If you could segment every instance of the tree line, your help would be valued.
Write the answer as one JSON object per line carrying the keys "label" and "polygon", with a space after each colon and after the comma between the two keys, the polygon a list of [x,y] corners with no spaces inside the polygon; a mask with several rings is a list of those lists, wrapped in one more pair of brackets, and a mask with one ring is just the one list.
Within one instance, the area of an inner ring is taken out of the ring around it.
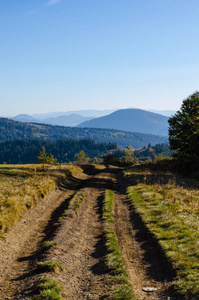
{"label": "tree line", "polygon": [[89,139],[94,140],[101,143],[107,142],[116,143],[122,147],[126,147],[130,145],[135,148],[140,148],[149,143],[154,145],[158,143],[163,143],[168,142],[168,137],[157,136],[149,134],[145,134],[133,132],[127,132],[111,129],[89,128],[69,127],[48,125],[44,124],[37,124],[25,123],[11,120],[4,118],[0,118],[0,141],[13,140],[24,139],[22,140],[37,139],[54,141],[62,139],[76,139],[74,140]]}
{"label": "tree line", "polygon": [[21,164],[38,163],[38,156],[44,146],[46,152],[56,158],[59,163],[63,163],[78,160],[78,154],[82,151],[84,151],[85,155],[97,162],[97,159],[108,151],[113,150],[117,148],[117,143],[104,143],[96,142],[92,140],[88,139],[78,140],[70,139],[66,140],[63,139],[55,141],[56,142],[45,140],[34,140],[17,140],[2,142],[0,144],[0,163],[17,164]]}

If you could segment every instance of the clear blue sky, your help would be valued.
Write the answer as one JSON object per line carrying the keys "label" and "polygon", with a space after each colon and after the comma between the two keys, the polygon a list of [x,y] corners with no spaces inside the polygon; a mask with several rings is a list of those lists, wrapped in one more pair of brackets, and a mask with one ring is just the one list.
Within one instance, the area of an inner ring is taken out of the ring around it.
{"label": "clear blue sky", "polygon": [[0,100],[1,108],[0,115],[15,115],[21,113],[41,113],[55,111],[63,111],[85,109],[139,108],[146,109],[169,109],[176,110],[180,108],[182,100],[199,88],[199,0],[69,0],[0,0]]}

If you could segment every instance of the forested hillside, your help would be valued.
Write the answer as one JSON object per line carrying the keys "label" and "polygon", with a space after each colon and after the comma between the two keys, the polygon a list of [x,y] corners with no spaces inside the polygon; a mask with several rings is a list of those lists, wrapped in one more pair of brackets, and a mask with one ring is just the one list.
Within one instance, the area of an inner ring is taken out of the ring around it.
{"label": "forested hillside", "polygon": [[85,139],[77,141],[78,140],[57,140],[56,142],[44,140],[40,140],[20,140],[8,141],[0,143],[0,164],[4,163],[15,164],[22,164],[37,163],[39,159],[36,159],[44,146],[48,154],[52,153],[55,158],[60,162],[68,162],[72,161],[77,160],[77,154],[84,149],[85,155],[91,158],[98,157],[108,151],[116,149],[117,145],[114,143],[98,143],[92,140]]}
{"label": "forested hillside", "polygon": [[167,143],[168,141],[166,137],[152,135],[148,134],[144,134],[128,132],[123,131],[106,129],[90,128],[78,128],[40,124],[33,124],[20,122],[11,120],[4,118],[0,118],[0,141],[14,140],[19,139],[23,139],[27,140],[32,139],[38,139],[55,141],[59,139],[73,139],[77,140],[84,139],[91,139],[97,142],[111,142],[116,143],[120,146],[125,147],[129,145],[135,148],[139,148],[150,143],[153,145],[163,143]]}

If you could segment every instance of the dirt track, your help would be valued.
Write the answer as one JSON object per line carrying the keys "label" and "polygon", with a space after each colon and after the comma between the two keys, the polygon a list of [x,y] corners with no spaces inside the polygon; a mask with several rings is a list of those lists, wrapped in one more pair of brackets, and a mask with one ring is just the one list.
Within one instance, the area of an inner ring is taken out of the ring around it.
{"label": "dirt track", "polygon": [[[0,244],[0,263],[1,267],[0,282],[0,299],[34,299],[32,292],[34,285],[38,278],[46,274],[37,272],[36,267],[37,261],[46,260],[55,260],[62,263],[65,268],[63,272],[57,272],[46,275],[53,277],[59,284],[63,286],[62,299],[74,300],[87,299],[109,299],[109,291],[113,287],[106,283],[108,275],[103,266],[103,259],[106,252],[103,236],[103,224],[101,220],[102,212],[102,200],[105,189],[112,189],[115,193],[115,204],[114,208],[115,226],[122,254],[125,261],[129,276],[129,280],[132,284],[137,299],[177,299],[170,295],[169,288],[171,286],[172,274],[167,271],[167,265],[163,257],[141,223],[139,219],[130,208],[124,192],[121,179],[117,181],[118,169],[107,169],[95,175],[86,176],[85,178],[66,183],[60,190],[55,191],[45,199],[34,209],[26,213],[20,221]],[[85,190],[85,196],[78,213],[64,217],[58,227],[54,226],[63,210],[67,208],[69,201],[76,191],[81,188]],[[56,241],[58,245],[43,255],[40,251],[42,241],[50,239]],[[158,292],[148,293],[142,291],[143,287],[156,287]]]}

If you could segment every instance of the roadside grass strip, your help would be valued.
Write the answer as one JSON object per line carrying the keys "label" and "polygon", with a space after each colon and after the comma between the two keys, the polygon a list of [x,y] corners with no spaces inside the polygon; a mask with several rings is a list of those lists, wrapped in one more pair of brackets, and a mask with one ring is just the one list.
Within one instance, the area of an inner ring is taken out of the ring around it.
{"label": "roadside grass strip", "polygon": [[104,233],[106,241],[107,254],[105,258],[105,265],[108,271],[110,272],[109,281],[111,283],[114,285],[114,290],[110,295],[109,299],[120,300],[130,300],[135,298],[131,285],[128,281],[128,277],[123,259],[120,250],[118,241],[117,236],[114,229],[114,220],[112,216],[114,196],[114,192],[110,190],[106,190],[104,199],[103,204],[103,211]]}
{"label": "roadside grass strip", "polygon": [[[187,299],[199,299],[199,214],[199,191],[185,188],[170,183],[163,185],[158,184],[150,185],[139,183],[139,184],[132,186],[127,189],[128,196],[131,201],[132,205],[141,216],[148,229],[152,232],[157,239],[166,256],[171,262],[176,273],[176,277],[173,283],[176,291]],[[136,175],[134,175],[134,182],[135,184]]]}
{"label": "roadside grass strip", "polygon": [[35,294],[36,294],[34,298],[36,300],[61,300],[61,298],[60,293],[63,288],[60,286],[58,284],[54,279],[46,277],[41,277],[35,286]]}

